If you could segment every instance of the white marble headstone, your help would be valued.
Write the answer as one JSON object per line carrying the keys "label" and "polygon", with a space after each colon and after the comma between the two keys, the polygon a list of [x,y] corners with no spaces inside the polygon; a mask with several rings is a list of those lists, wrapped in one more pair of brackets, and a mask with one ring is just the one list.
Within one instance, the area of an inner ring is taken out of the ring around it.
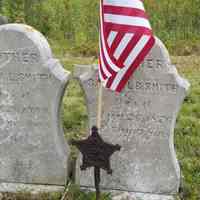
{"label": "white marble headstone", "polygon": [[[180,180],[180,172],[179,165],[177,161],[174,146],[174,129],[177,115],[189,87],[189,83],[178,75],[176,68],[171,64],[168,52],[160,40],[156,38],[156,42],[150,53],[131,79],[122,93],[119,94],[103,89],[103,101],[102,126],[100,130],[101,135],[105,141],[121,145],[122,147],[121,151],[114,154],[111,161],[112,168],[114,172],[112,176],[107,175],[106,172],[102,172],[101,185],[103,189],[133,192],[170,195],[174,194],[178,191]],[[96,81],[97,70],[90,71],[82,74],[79,78],[86,95],[89,117],[90,127],[96,123],[97,86]],[[85,172],[78,172],[80,175],[79,179],[81,186],[90,187],[94,187],[93,174],[92,169]]]}
{"label": "white marble headstone", "polygon": [[59,61],[53,58],[49,45],[44,36],[29,26],[20,24],[9,24],[0,26],[0,181],[10,183],[46,184],[51,185],[63,185],[66,183],[67,171],[67,161],[69,149],[65,141],[60,118],[60,110],[62,98],[69,76],[69,72],[64,71]]}

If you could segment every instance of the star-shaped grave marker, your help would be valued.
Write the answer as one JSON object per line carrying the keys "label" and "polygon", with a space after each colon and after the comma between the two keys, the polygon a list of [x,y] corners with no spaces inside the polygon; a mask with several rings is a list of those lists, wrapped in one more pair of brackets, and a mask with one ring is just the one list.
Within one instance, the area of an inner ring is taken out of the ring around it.
{"label": "star-shaped grave marker", "polygon": [[94,125],[92,128],[92,133],[87,139],[81,140],[73,140],[72,139],[71,144],[76,146],[82,154],[83,156],[83,162],[82,160],[81,170],[85,170],[88,168],[94,167],[95,186],[96,190],[96,200],[99,200],[100,196],[100,186],[99,188],[100,182],[100,171],[101,169],[106,170],[108,174],[112,174],[112,171],[110,163],[110,158],[114,152],[119,151],[120,151],[121,147],[119,144],[115,145],[104,142],[102,138],[100,136],[98,132],[98,128]]}

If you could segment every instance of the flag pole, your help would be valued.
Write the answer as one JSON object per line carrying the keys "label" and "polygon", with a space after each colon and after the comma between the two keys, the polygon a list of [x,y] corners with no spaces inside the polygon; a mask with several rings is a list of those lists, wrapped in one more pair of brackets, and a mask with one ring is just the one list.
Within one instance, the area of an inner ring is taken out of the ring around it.
{"label": "flag pole", "polygon": [[101,82],[99,80],[98,87],[98,95],[97,110],[97,126],[100,130],[101,126],[102,114],[102,106],[103,92],[103,87]]}

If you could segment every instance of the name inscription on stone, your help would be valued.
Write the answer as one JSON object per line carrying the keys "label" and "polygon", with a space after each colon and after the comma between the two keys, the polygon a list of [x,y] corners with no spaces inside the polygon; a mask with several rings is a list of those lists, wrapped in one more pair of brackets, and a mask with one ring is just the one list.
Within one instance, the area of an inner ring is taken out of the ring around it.
{"label": "name inscription on stone", "polygon": [[131,82],[129,81],[128,85],[128,89],[138,91],[152,93],[163,93],[167,94],[168,93],[172,93],[176,94],[177,92],[177,84],[174,83],[160,82],[157,80],[137,80],[133,82]]}
{"label": "name inscription on stone", "polygon": [[38,73],[22,72],[14,72],[16,73],[10,72],[0,72],[0,82],[8,83],[17,82],[28,82],[26,81],[30,82],[39,81],[37,80],[41,81],[45,81],[51,79],[52,75],[47,73]]}

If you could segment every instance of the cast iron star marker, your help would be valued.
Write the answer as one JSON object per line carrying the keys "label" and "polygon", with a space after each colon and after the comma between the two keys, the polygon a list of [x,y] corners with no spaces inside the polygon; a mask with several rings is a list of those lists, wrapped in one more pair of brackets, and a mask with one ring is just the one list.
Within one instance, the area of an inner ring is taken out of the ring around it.
{"label": "cast iron star marker", "polygon": [[104,142],[102,138],[100,136],[98,132],[98,128],[94,125],[92,128],[92,133],[87,139],[81,140],[72,140],[71,143],[77,147],[82,154],[83,155],[83,159],[81,167],[80,166],[81,170],[85,170],[88,168],[94,167],[95,184],[96,192],[96,200],[99,200],[100,194],[100,187],[99,189],[100,181],[100,171],[101,169],[106,170],[108,174],[112,174],[112,171],[110,163],[110,158],[114,152],[119,151],[121,149],[120,145],[115,145]]}

